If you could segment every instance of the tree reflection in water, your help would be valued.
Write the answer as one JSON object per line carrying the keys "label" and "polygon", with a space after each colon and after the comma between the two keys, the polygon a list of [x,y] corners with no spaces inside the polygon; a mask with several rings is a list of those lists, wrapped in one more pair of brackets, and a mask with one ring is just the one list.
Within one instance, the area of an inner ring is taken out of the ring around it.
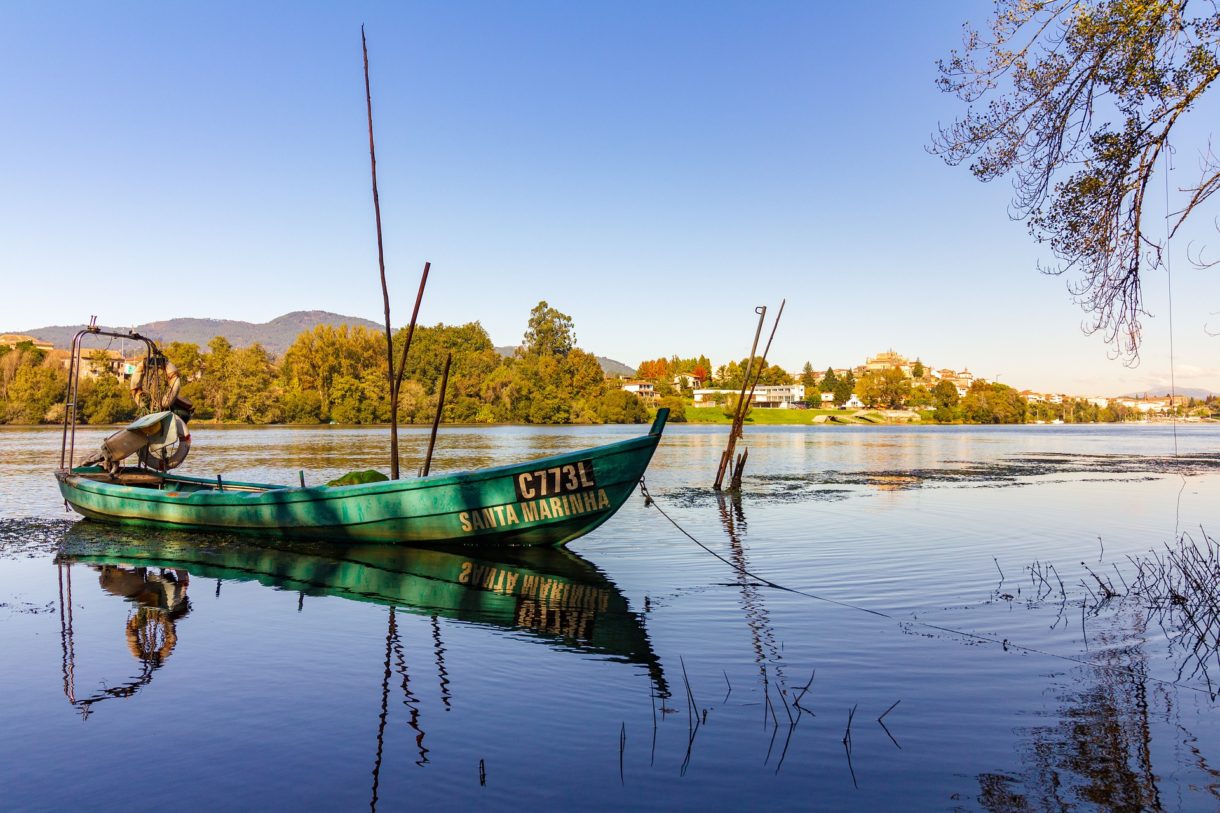
{"label": "tree reflection in water", "polygon": [[1181,738],[1174,745],[1194,752],[1195,766],[1205,777],[1213,798],[1220,799],[1220,775],[1193,746],[1194,736],[1184,728],[1175,707],[1175,689],[1148,677],[1149,656],[1142,641],[1144,617],[1136,612],[1127,624],[1121,623],[1094,637],[1093,659],[1098,665],[1081,667],[1069,687],[1084,687],[1077,691],[1069,689],[1062,695],[1057,724],[1028,729],[1021,750],[1022,769],[1013,773],[986,773],[978,775],[981,808],[999,813],[1039,810],[1066,810],[1078,808],[1139,811],[1164,809],[1158,775],[1153,768],[1153,724],[1162,721]]}
{"label": "tree reflection in water", "polygon": [[785,691],[782,657],[759,585],[748,574],[748,564],[743,539],[748,528],[740,491],[733,490],[727,502],[723,492],[717,495],[720,518],[730,543],[730,559],[736,571],[736,578],[741,594],[741,604],[751,636],[755,659],[763,679],[767,680],[767,665],[771,665],[781,691]]}

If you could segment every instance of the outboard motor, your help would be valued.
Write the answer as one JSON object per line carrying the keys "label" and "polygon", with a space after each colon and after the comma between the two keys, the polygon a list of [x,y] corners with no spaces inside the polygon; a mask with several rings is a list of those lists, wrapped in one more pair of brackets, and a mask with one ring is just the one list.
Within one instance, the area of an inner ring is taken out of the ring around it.
{"label": "outboard motor", "polygon": [[85,465],[99,464],[112,476],[120,472],[122,461],[134,454],[138,454],[140,462],[148,468],[163,472],[177,467],[186,459],[190,446],[190,436],[186,421],[173,411],[163,411],[144,416],[103,440],[101,450],[84,461]]}

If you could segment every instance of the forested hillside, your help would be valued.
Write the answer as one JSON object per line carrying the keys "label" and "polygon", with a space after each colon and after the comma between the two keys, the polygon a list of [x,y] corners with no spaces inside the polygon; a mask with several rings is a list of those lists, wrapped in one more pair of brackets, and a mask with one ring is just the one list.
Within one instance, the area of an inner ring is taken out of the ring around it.
{"label": "forested hillside", "polygon": [[[542,301],[533,310],[520,348],[510,357],[501,356],[480,324],[422,326],[415,331],[399,399],[399,419],[406,423],[430,421],[436,409],[437,391],[446,354],[453,354],[443,419],[450,422],[563,424],[570,423],[643,422],[648,413],[636,397],[608,384],[597,358],[575,346],[572,319]],[[375,423],[389,420],[387,361],[384,333],[376,327],[319,324],[298,334],[279,358],[258,342],[241,347],[221,336],[206,342],[172,341],[161,347],[184,381],[180,394],[196,406],[196,420],[253,423]],[[0,349],[0,422],[35,423],[62,420],[67,378],[62,353],[48,353],[26,344]],[[127,387],[115,377],[101,372],[82,381],[79,403],[80,417],[88,423],[115,423],[135,417],[136,406]],[[86,352],[84,364],[101,371],[105,365],[104,355]],[[407,332],[402,328],[393,336],[396,359]]]}

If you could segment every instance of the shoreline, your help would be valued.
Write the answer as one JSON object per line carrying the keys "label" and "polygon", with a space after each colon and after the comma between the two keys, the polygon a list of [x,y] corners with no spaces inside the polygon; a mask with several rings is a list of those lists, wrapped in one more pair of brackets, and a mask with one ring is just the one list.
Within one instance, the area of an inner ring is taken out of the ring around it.
{"label": "shoreline", "polygon": [[[1180,426],[1213,425],[1220,424],[1220,420],[1212,418],[1183,418],[1176,421],[1166,418],[1121,421],[1069,422],[1058,423],[1038,422],[1004,423],[940,422],[916,420],[869,420],[821,421],[767,420],[759,422],[750,417],[744,422],[747,427],[762,428],[774,426],[835,429],[849,427],[863,428],[872,427],[1043,427],[1050,428],[1080,426],[1144,426],[1153,425]],[[254,429],[277,428],[302,429],[366,429],[389,430],[390,423],[259,423],[199,421],[189,424],[196,429]],[[491,428],[496,427],[553,428],[613,426],[631,427],[635,426],[646,427],[649,422],[629,423],[572,423],[562,424],[443,422],[439,426],[450,428]],[[731,426],[731,418],[715,420],[698,418],[680,422],[671,421],[667,428],[672,429],[688,426]],[[62,430],[62,424],[54,423],[33,424],[0,424],[0,430],[29,430],[33,429]],[[125,428],[130,422],[107,424],[77,424],[77,430],[105,429],[115,430]],[[430,431],[431,424],[418,423],[414,424],[399,424],[399,429],[409,431]]]}

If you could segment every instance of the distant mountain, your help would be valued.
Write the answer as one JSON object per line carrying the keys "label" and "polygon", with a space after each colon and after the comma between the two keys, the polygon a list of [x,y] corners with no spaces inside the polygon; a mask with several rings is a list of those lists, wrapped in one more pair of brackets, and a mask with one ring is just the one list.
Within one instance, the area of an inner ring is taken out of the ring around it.
{"label": "distant mountain", "polygon": [[[607,376],[618,377],[632,377],[636,374],[634,369],[619,361],[602,356],[596,357],[604,372]],[[498,346],[494,349],[502,356],[509,357],[513,355],[517,349],[517,346]]]}
{"label": "distant mountain", "polygon": [[[385,327],[369,320],[322,311],[299,311],[289,313],[265,323],[251,323],[246,321],[188,318],[179,318],[136,325],[134,330],[162,344],[177,341],[196,343],[202,347],[215,336],[224,336],[232,345],[240,347],[257,342],[274,355],[281,356],[299,334],[320,324],[362,326],[380,331]],[[58,348],[69,348],[74,334],[85,325],[53,326],[19,332],[51,343]],[[112,329],[125,332],[127,326]]]}
{"label": "distant mountain", "polygon": [[[1175,389],[1173,393],[1178,396],[1202,400],[1214,394],[1210,391],[1203,388],[1180,387]],[[1127,398],[1138,398],[1143,396],[1152,397],[1167,397],[1171,394],[1169,387],[1160,387],[1137,392],[1128,393],[1118,397]]]}
{"label": "distant mountain", "polygon": [[[362,326],[380,332],[384,331],[384,325],[365,319],[316,310],[291,312],[265,323],[253,323],[245,321],[191,318],[178,318],[141,324],[131,328],[162,345],[175,341],[194,343],[203,348],[214,336],[224,336],[234,347],[243,347],[257,342],[277,357],[282,356],[298,335],[320,324]],[[84,325],[51,326],[28,330],[11,331],[49,342],[57,348],[69,349],[73,337]],[[618,361],[598,355],[598,361],[608,376],[634,376],[634,369]],[[513,345],[494,348],[503,356],[511,356],[517,348]],[[105,328],[125,333],[130,326]]]}
{"label": "distant mountain", "polygon": [[623,363],[603,356],[596,356],[598,361],[607,375],[611,376],[634,377],[636,370]]}

